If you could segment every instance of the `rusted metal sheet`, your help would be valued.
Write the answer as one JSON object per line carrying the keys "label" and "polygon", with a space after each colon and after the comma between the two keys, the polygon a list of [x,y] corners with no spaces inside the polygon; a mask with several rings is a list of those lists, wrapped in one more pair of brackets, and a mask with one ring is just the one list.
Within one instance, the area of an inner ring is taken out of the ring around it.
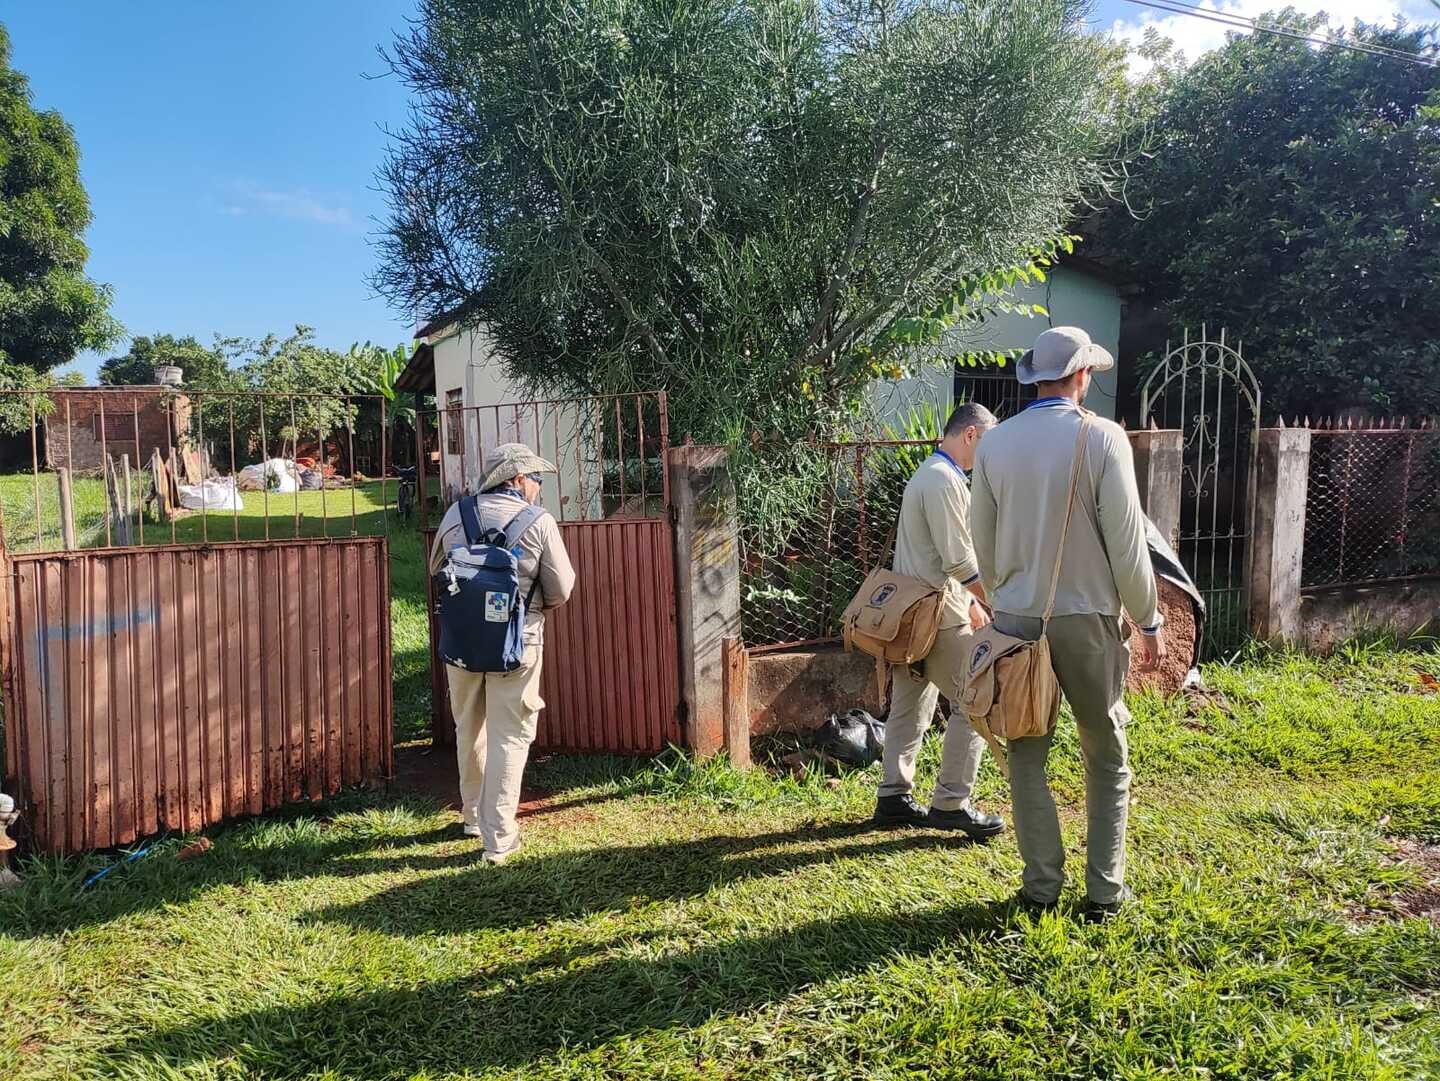
{"label": "rusted metal sheet", "polygon": [[259,813],[288,802],[330,795],[343,785],[386,779],[391,775],[391,664],[387,546],[383,538],[362,537],[18,555],[7,560],[3,606],[7,768],[40,851],[65,852],[111,847],[165,830],[193,831],[234,816]]}
{"label": "rusted metal sheet", "polygon": [[[541,715],[535,745],[540,750],[650,755],[682,740],[678,716],[679,682],[672,529],[665,519],[614,519],[603,521],[564,521],[559,526],[578,579],[570,602],[546,616],[542,694],[547,706]],[[432,732],[437,744],[453,747],[454,729],[445,686],[444,666],[435,654],[432,623]]]}

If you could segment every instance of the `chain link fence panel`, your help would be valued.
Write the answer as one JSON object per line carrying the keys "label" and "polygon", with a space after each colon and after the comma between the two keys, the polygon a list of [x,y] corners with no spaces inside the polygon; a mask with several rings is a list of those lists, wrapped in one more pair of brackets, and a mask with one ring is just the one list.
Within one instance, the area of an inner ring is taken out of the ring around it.
{"label": "chain link fence panel", "polygon": [[1313,432],[1307,491],[1302,584],[1308,587],[1362,583],[1440,573],[1440,431],[1429,429],[1321,429]]}

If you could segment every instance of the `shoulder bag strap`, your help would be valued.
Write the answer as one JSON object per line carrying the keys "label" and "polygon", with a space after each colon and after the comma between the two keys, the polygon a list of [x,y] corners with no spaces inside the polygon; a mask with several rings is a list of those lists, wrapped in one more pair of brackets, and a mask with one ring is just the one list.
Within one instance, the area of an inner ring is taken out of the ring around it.
{"label": "shoulder bag strap", "polygon": [[1087,437],[1091,426],[1092,414],[1081,409],[1082,418],[1074,453],[1068,491],[1066,511],[1060,535],[1054,567],[1052,573],[1047,603],[1042,619],[1042,624],[1047,625],[1053,615],[1056,596],[1068,531],[1072,517],[1076,494],[1083,464],[1088,447]]}
{"label": "shoulder bag strap", "polygon": [[886,566],[889,561],[897,535],[898,527],[898,520],[890,529],[887,539],[877,562],[871,568],[871,573]]}

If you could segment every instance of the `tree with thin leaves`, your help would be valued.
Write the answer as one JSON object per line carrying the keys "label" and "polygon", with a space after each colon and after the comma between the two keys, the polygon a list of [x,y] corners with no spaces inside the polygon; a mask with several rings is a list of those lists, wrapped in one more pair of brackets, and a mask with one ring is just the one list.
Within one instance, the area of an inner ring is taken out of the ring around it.
{"label": "tree with thin leaves", "polygon": [[1116,51],[1082,31],[1083,4],[1067,0],[748,0],[605,0],[575,5],[539,0],[421,0],[417,19],[385,55],[415,97],[411,123],[397,133],[379,179],[392,204],[373,284],[399,308],[430,313],[458,309],[464,322],[485,325],[511,375],[536,392],[587,393],[667,389],[674,429],[705,440],[752,430],[791,436],[840,428],[875,377],[903,375],[912,344],[1003,306],[1006,288],[1053,259],[1079,199],[1109,182]]}

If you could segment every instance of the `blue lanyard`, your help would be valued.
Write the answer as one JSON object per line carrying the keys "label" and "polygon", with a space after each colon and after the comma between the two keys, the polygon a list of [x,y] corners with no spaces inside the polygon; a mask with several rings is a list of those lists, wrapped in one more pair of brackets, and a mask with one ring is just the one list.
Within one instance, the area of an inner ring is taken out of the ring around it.
{"label": "blue lanyard", "polygon": [[948,454],[938,447],[934,450],[933,455],[942,459],[950,465],[962,479],[965,479],[965,472]]}
{"label": "blue lanyard", "polygon": [[1070,399],[1062,397],[1048,397],[1035,400],[1027,405],[1025,409],[1048,408],[1053,408],[1067,406],[1074,406],[1075,403]]}

